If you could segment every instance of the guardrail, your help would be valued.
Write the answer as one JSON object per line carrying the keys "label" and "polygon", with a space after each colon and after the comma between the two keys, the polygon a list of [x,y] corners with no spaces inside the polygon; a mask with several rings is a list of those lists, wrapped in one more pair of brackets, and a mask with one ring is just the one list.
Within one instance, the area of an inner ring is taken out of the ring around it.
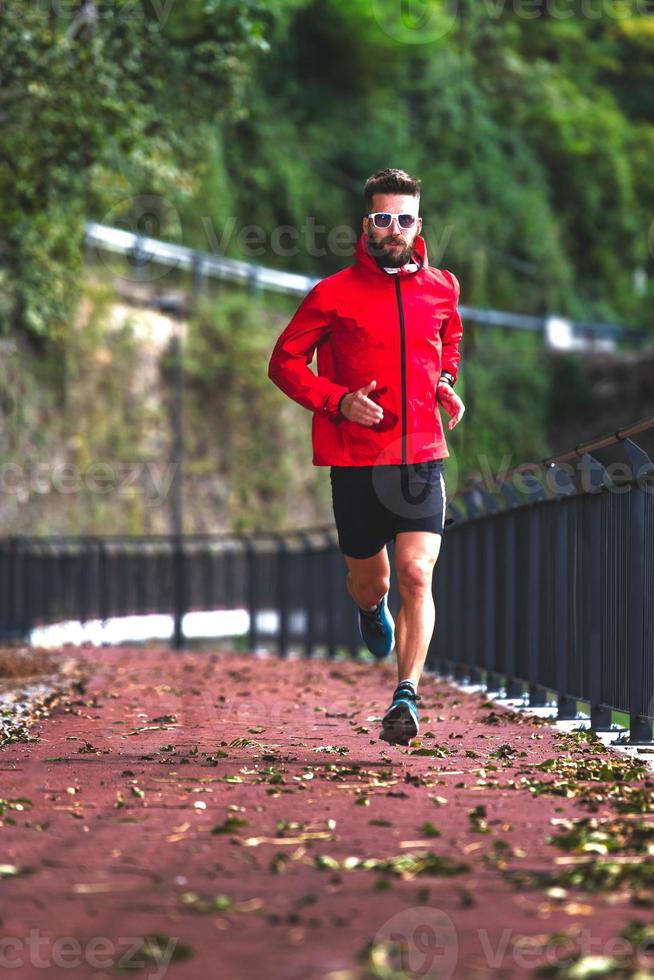
{"label": "guardrail", "polygon": [[[449,502],[450,521],[434,576],[437,619],[426,665],[444,675],[481,684],[502,697],[517,697],[534,707],[556,700],[560,719],[575,718],[584,706],[596,731],[616,727],[615,711],[625,716],[632,743],[654,739],[654,417],[545,461],[521,464],[495,480],[469,487]],[[249,615],[248,647],[254,650],[262,643],[284,655],[355,655],[362,650],[354,607],[344,586],[345,567],[333,528],[318,527],[284,534],[123,537],[8,537],[0,540],[0,626],[5,639],[26,641],[34,627],[69,620],[88,620],[149,613],[169,613],[181,624],[185,612],[244,609]],[[393,583],[388,605],[396,613],[399,599]]]}
{"label": "guardrail", "polygon": [[[244,284],[252,291],[266,289],[303,297],[321,278],[287,272],[155,239],[124,230],[88,221],[85,225],[85,239],[87,250],[95,248],[129,256],[137,264],[143,265],[149,262],[183,270],[192,274],[195,288],[199,288],[207,277]],[[483,309],[460,304],[459,309],[461,316],[475,324],[540,332],[550,346],[565,345],[565,349],[580,349],[585,346],[610,345],[617,339],[626,339],[637,344],[647,338],[647,333],[617,324],[564,320],[556,316],[537,316],[490,309]]]}
{"label": "guardrail", "polygon": [[329,657],[342,650],[354,656],[361,647],[353,605],[344,587],[345,568],[334,529],[321,527],[283,534],[231,535],[200,535],[43,537],[11,536],[0,539],[0,633],[5,641],[27,642],[34,628],[71,621],[84,623],[118,617],[164,613],[172,615],[176,624],[182,624],[185,613],[243,609],[249,614],[248,647],[253,650],[263,643],[284,656],[294,650],[308,656],[318,651]]}

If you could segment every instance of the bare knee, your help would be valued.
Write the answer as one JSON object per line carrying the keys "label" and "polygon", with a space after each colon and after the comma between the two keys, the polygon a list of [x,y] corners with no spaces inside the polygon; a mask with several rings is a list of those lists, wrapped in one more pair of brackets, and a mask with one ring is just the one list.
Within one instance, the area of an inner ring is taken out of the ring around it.
{"label": "bare knee", "polygon": [[416,557],[406,559],[397,567],[398,586],[400,594],[404,599],[414,599],[423,598],[427,593],[431,593],[431,589],[434,560],[428,557]]}
{"label": "bare knee", "polygon": [[390,576],[382,573],[371,575],[355,575],[350,571],[347,577],[348,588],[356,603],[364,608],[371,607],[379,602],[382,597],[390,590]]}

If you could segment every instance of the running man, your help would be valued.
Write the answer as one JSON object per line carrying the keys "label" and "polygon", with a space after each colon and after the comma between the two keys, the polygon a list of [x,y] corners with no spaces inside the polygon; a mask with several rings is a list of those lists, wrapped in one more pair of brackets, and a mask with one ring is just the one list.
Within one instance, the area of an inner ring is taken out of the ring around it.
{"label": "running man", "polygon": [[[418,734],[417,690],[436,621],[431,579],[441,544],[446,503],[442,460],[449,455],[437,404],[448,412],[450,431],[461,419],[466,408],[454,390],[459,363],[462,326],[458,310],[459,284],[453,273],[429,266],[419,210],[420,182],[403,171],[385,168],[365,183],[363,229],[356,248],[354,264],[322,280],[308,293],[274,347],[268,370],[269,377],[284,393],[312,412],[313,465],[330,466],[333,507],[340,548],[347,566],[346,587],[357,606],[361,637],[375,657],[384,659],[396,645],[398,684],[382,723],[380,738],[405,745]],[[390,582],[390,566],[386,544],[394,540],[394,560],[401,605],[395,624],[386,603]],[[317,349],[317,374],[308,368]]]}

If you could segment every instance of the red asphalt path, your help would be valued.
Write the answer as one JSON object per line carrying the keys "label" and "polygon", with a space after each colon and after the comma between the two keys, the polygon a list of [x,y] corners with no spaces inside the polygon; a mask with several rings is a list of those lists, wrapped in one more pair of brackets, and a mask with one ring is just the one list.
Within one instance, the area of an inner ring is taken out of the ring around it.
{"label": "red asphalt path", "polygon": [[[146,935],[159,935],[161,947],[191,954],[160,965],[149,960],[128,975],[176,980],[354,980],[391,974],[362,963],[360,954],[370,943],[405,937],[410,953],[405,976],[422,978],[529,977],[540,956],[525,946],[525,938],[563,931],[590,940],[595,954],[630,921],[651,919],[646,909],[573,895],[561,903],[536,890],[520,891],[486,860],[499,840],[507,842],[509,868],[548,869],[562,852],[547,842],[553,817],[588,815],[574,799],[532,795],[505,785],[560,751],[560,737],[551,725],[495,707],[495,724],[482,694],[464,694],[446,683],[426,677],[421,686],[422,748],[447,747],[445,757],[411,755],[412,748],[390,747],[378,740],[379,722],[366,720],[384,712],[396,678],[392,666],[340,661],[286,661],[225,652],[188,652],[124,647],[78,651],[89,670],[88,686],[31,728],[38,741],[8,745],[0,750],[1,794],[5,801],[27,798],[24,809],[6,808],[2,831],[0,976],[114,979]],[[405,878],[359,868],[344,870],[315,867],[315,856],[387,858],[427,851],[469,865],[464,874]],[[475,832],[469,813],[483,804],[490,832]],[[490,754],[508,743],[518,752],[506,760],[491,759]],[[211,833],[231,816],[248,822]],[[303,826],[278,829],[278,820]],[[231,746],[240,737],[256,744]],[[498,772],[479,773],[490,762]],[[426,821],[441,834],[430,836]]]}

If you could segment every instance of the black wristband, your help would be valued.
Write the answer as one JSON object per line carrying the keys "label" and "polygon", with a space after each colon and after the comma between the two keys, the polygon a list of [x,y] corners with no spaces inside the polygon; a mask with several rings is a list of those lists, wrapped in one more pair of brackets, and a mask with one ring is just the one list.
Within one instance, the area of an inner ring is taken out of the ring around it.
{"label": "black wristband", "polygon": [[345,417],[341,411],[341,405],[343,401],[343,399],[351,392],[346,392],[340,397],[337,408],[337,413],[343,417],[345,418]]}
{"label": "black wristband", "polygon": [[442,371],[439,381],[444,381],[449,384],[453,389],[455,382],[454,377],[450,372],[446,371]]}

